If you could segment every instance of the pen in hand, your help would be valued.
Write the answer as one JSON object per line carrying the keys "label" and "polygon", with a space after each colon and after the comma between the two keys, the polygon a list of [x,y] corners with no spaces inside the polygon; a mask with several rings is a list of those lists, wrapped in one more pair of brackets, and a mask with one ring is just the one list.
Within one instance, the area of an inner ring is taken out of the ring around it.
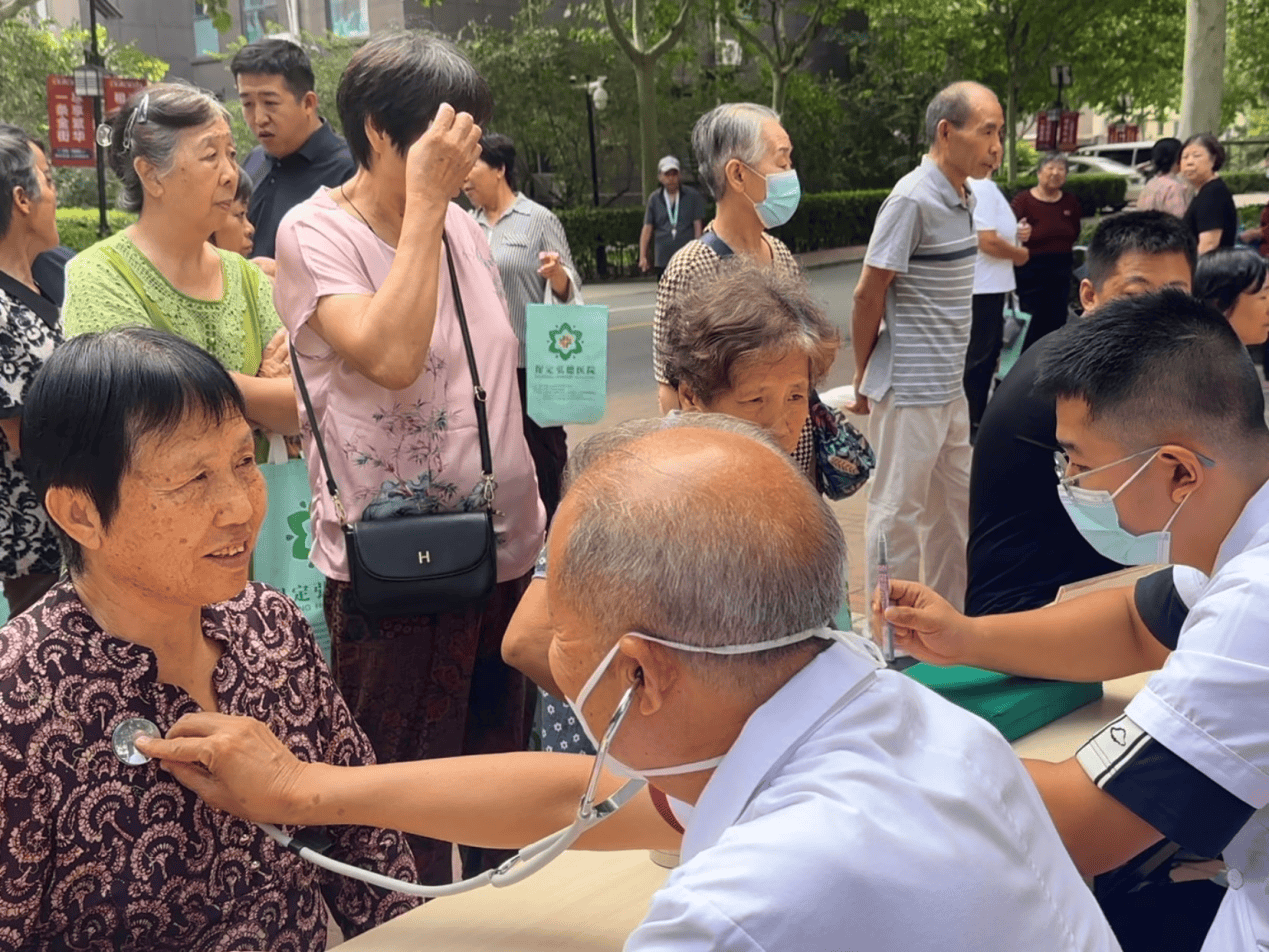
{"label": "pen in hand", "polygon": [[893,626],[885,617],[885,613],[891,605],[888,557],[885,533],[880,533],[878,541],[878,553],[877,576],[882,612],[882,651],[885,661],[889,663],[895,661],[894,630]]}

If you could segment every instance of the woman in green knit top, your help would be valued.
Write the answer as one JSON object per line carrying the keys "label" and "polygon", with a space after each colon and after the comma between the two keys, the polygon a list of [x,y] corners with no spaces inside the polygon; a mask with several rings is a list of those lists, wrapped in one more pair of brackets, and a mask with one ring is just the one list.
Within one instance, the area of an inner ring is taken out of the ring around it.
{"label": "woman in green knit top", "polygon": [[229,216],[237,185],[236,149],[224,107],[210,94],[183,84],[159,84],[137,92],[109,122],[108,162],[122,183],[120,206],[140,213],[137,223],[85,250],[68,265],[63,321],[67,337],[126,324],[147,324],[179,334],[211,353],[228,369],[244,396],[251,421],[262,428],[281,433],[298,433],[298,416],[286,358],[285,336],[273,304],[271,283],[259,268],[236,253],[216,248],[207,239]]}

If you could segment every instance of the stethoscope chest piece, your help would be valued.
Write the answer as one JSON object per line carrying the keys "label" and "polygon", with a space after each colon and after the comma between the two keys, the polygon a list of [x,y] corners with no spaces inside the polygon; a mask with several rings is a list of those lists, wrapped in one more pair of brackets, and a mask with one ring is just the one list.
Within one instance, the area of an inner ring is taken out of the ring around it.
{"label": "stethoscope chest piece", "polygon": [[145,718],[128,718],[119,723],[114,729],[112,736],[112,745],[115,754],[124,765],[138,766],[149,762],[151,758],[138,750],[135,741],[140,737],[161,738],[161,732],[153,722]]}

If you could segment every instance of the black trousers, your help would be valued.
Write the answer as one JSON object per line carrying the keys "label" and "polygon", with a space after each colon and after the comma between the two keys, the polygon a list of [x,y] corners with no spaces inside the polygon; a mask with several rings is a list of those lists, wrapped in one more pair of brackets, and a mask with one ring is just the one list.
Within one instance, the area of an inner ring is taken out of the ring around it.
{"label": "black trousers", "polygon": [[967,399],[972,433],[977,429],[985,410],[1003,343],[1003,309],[1007,293],[975,294],[972,299],[972,324],[963,378],[963,384]]}
{"label": "black trousers", "polygon": [[1071,252],[1033,255],[1025,265],[1015,269],[1019,302],[1022,309],[1032,316],[1023,347],[1024,351],[1044,336],[1064,326],[1067,320],[1074,258]]}
{"label": "black trousers", "polygon": [[567,437],[563,426],[542,427],[530,418],[527,410],[526,373],[524,368],[517,368],[517,375],[522,405],[524,435],[534,462],[540,495],[545,507],[549,526],[562,496],[562,478],[567,459]]}

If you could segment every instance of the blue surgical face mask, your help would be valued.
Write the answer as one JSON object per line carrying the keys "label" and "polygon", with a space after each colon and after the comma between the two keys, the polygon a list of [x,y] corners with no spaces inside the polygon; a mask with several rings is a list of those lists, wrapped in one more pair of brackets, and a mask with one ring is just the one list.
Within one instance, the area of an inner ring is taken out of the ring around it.
{"label": "blue surgical face mask", "polygon": [[[1171,535],[1170,528],[1189,496],[1183,499],[1162,529],[1135,535],[1121,525],[1114,499],[1149,467],[1160,447],[1154,447],[1078,475],[1060,479],[1057,488],[1060,501],[1080,534],[1099,554],[1112,561],[1125,565],[1169,564],[1171,560]],[[1075,481],[1145,454],[1152,454],[1115,492],[1087,489],[1074,485]]]}
{"label": "blue surgical face mask", "polygon": [[754,202],[755,209],[765,228],[775,228],[787,223],[798,209],[801,194],[800,183],[795,169],[763,176],[747,165],[745,166],[766,181],[766,198],[761,202]]}

